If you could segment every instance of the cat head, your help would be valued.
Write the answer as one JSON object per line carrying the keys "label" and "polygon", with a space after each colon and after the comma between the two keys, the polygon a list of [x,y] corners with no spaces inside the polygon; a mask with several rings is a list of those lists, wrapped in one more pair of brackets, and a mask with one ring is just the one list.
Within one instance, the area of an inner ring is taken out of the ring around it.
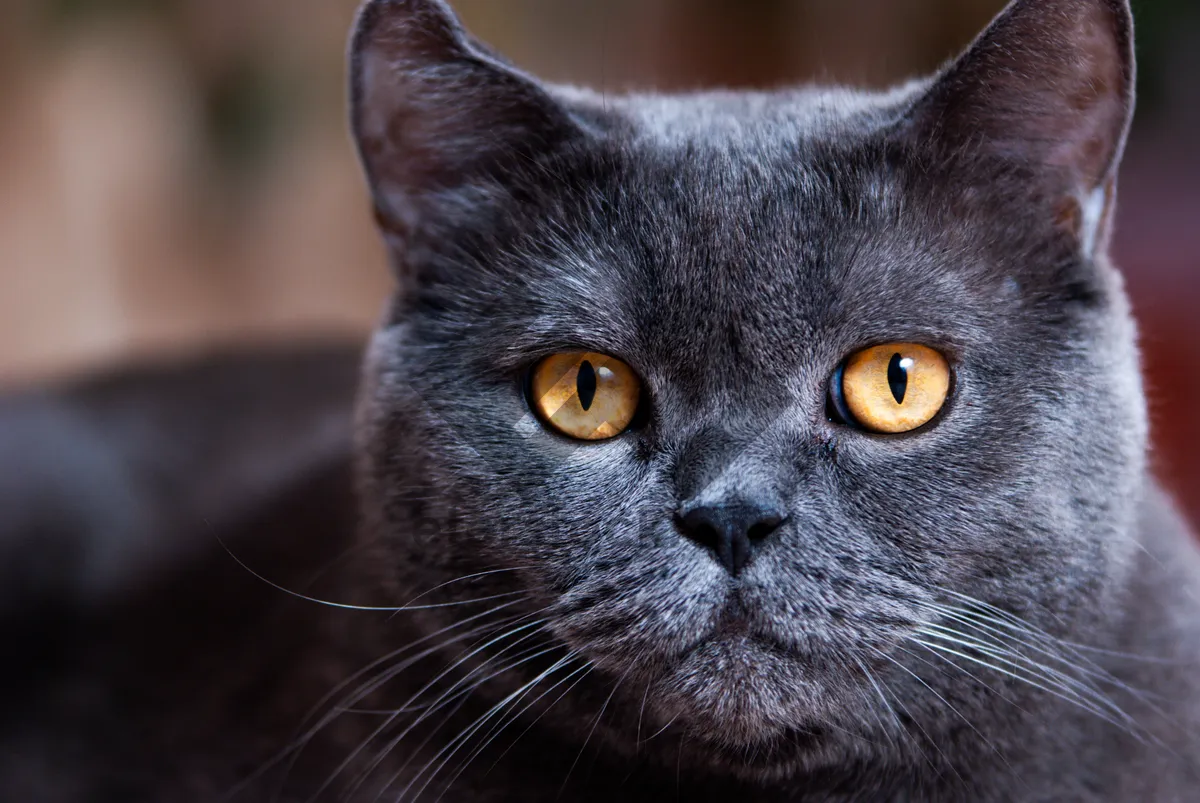
{"label": "cat head", "polygon": [[[960,672],[930,672],[914,657],[959,610],[992,605],[1055,633],[1084,633],[1127,563],[1131,523],[1143,479],[1146,430],[1133,333],[1120,280],[1106,259],[1117,171],[1133,107],[1132,19],[1125,0],[1016,0],[963,55],[937,75],[881,94],[824,88],[678,95],[605,95],[538,82],[470,37],[442,1],[372,0],[362,11],[352,47],[352,123],[398,289],[370,349],[360,413],[362,512],[400,595],[485,572],[439,591],[447,597],[506,599],[591,673],[582,689],[616,690],[601,734],[633,750],[632,714],[649,729],[687,735],[687,754],[749,774],[816,757],[845,737],[882,728],[876,690],[888,688],[916,720],[933,727],[947,714],[928,690],[962,683],[961,706],[998,707]],[[447,625],[461,608],[428,615],[429,628]],[[570,701],[546,721],[569,729]]]}

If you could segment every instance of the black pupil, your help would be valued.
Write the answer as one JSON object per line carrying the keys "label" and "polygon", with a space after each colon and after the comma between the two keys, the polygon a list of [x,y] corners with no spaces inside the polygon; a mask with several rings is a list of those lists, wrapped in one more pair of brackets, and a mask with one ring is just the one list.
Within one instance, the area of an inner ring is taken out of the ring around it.
{"label": "black pupil", "polygon": [[902,363],[902,356],[898,352],[892,356],[889,363],[887,377],[891,391],[897,403],[902,404],[906,394],[908,379],[908,373],[906,368]]}
{"label": "black pupil", "polygon": [[581,406],[584,411],[588,411],[593,404],[597,388],[597,379],[595,371],[590,361],[584,360],[581,364],[577,376],[577,391]]}

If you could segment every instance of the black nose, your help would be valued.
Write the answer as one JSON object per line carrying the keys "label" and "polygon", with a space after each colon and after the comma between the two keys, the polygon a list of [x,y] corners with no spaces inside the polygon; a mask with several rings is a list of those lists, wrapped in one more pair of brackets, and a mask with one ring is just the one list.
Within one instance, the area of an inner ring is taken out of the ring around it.
{"label": "black nose", "polygon": [[785,518],[784,513],[772,507],[750,503],[723,503],[710,505],[703,505],[681,510],[678,519],[681,528],[688,537],[711,550],[731,575],[737,576],[749,561],[756,545],[772,533]]}

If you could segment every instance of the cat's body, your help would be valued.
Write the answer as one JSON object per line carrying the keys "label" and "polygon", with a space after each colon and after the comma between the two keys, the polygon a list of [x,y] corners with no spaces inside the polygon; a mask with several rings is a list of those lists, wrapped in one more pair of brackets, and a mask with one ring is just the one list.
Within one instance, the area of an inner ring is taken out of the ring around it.
{"label": "cat's body", "polygon": [[[207,557],[174,562],[117,600],[95,605],[84,627],[21,676],[35,687],[0,729],[0,798],[25,800],[538,801],[721,801],[1192,800],[1200,780],[1200,552],[1147,471],[1145,410],[1128,302],[1106,252],[1118,165],[1133,105],[1132,26],[1123,0],[1018,0],[963,57],[937,78],[880,95],[818,90],[609,98],[537,84],[470,39],[441,2],[376,0],[365,7],[352,50],[352,120],[400,289],[368,351],[352,446],[342,429],[314,464],[316,486],[283,482],[259,515],[213,526]],[[345,493],[350,462],[357,476],[357,515]],[[564,357],[574,373],[543,375]]]}

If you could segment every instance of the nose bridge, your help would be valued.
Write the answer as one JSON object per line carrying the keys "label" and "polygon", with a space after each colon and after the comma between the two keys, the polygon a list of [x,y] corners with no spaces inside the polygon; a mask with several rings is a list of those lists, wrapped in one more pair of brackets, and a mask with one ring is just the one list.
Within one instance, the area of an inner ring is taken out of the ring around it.
{"label": "nose bridge", "polygon": [[682,534],[711,553],[731,576],[738,577],[760,547],[788,516],[783,488],[787,463],[778,452],[779,434],[769,428],[736,433],[724,428],[709,428],[696,434],[681,455],[676,478],[679,503],[674,520]]}
{"label": "nose bridge", "polygon": [[738,427],[736,431],[726,426],[708,426],[695,433],[681,452],[675,467],[675,480],[677,496],[682,512],[701,506],[744,504],[782,506],[789,463],[778,454],[780,434],[772,424],[762,425],[749,424]]}

